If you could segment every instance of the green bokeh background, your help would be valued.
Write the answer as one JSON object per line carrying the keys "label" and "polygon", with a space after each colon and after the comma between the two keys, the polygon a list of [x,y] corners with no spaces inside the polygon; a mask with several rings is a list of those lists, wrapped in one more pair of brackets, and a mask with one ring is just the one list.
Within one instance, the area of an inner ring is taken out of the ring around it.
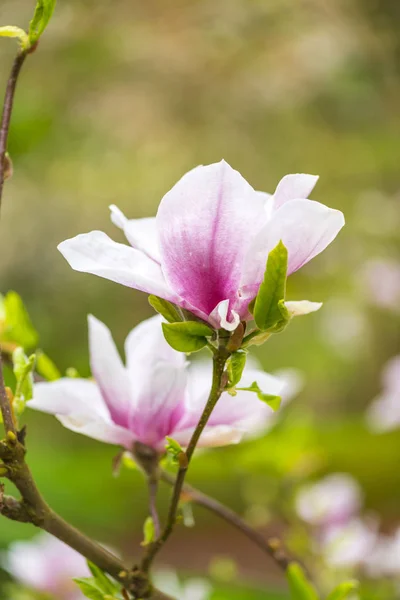
{"label": "green bokeh background", "polygon": [[[360,275],[368,261],[375,258],[399,259],[400,145],[400,5],[398,0],[145,0],[59,0],[52,24],[23,71],[16,101],[9,148],[16,172],[5,191],[0,240],[1,291],[13,289],[22,295],[41,336],[41,345],[63,370],[72,365],[88,376],[86,316],[90,311],[110,327],[120,348],[130,328],[152,314],[144,294],[71,270],[55,248],[62,239],[97,228],[122,242],[122,235],[109,221],[108,205],[115,202],[130,218],[154,215],[162,195],[191,167],[225,159],[259,189],[272,192],[280,178],[291,171],[317,173],[322,177],[312,197],[345,212],[347,224],[334,245],[289,280],[289,298],[325,301],[321,312],[299,320],[254,353],[269,372],[290,366],[303,371],[306,383],[302,392],[284,412],[278,428],[258,441],[203,454],[195,460],[190,480],[251,517],[260,507],[269,511],[287,484],[332,471],[350,471],[365,489],[366,507],[380,514],[384,528],[391,529],[400,519],[400,432],[374,436],[364,424],[364,410],[379,391],[382,365],[400,350],[399,307],[387,311],[374,305]],[[146,511],[144,486],[140,473],[125,471],[116,479],[111,474],[111,461],[117,450],[64,430],[53,418],[28,414],[29,460],[41,489],[55,509],[96,538],[135,556]],[[283,585],[281,574],[240,536],[197,510],[195,530],[181,528],[160,557],[160,565],[174,565],[184,572],[207,573],[213,556],[232,556],[237,564],[239,579],[263,589],[255,598],[268,598],[267,591]],[[34,0],[1,0],[0,23],[25,26],[32,14]],[[3,90],[15,49],[14,41],[0,40],[0,86]],[[33,529],[3,520],[0,529],[0,544],[33,534]],[[279,519],[266,520],[266,533],[285,529]]]}

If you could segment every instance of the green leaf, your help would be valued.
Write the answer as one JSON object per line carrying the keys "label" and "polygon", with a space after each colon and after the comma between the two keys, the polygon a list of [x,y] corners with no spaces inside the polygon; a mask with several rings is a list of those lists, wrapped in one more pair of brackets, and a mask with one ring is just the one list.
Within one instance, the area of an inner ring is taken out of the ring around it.
{"label": "green leaf", "polygon": [[309,582],[302,568],[298,563],[292,562],[287,569],[287,577],[292,600],[320,600],[317,593],[311,582]]}
{"label": "green leaf", "polygon": [[148,299],[150,305],[170,323],[180,322],[184,320],[183,319],[181,314],[176,306],[168,301],[160,298],[154,295],[150,295]]}
{"label": "green leaf", "polygon": [[227,369],[229,377],[229,387],[234,387],[240,382],[243,372],[246,363],[247,355],[246,351],[242,350],[238,350],[232,354],[229,360],[227,365]]}
{"label": "green leaf", "polygon": [[9,291],[3,300],[3,310],[5,317],[4,329],[1,335],[1,341],[14,343],[28,350],[36,347],[38,342],[38,334],[32,324],[27,311],[20,296],[15,291]]}
{"label": "green leaf", "polygon": [[349,594],[357,590],[359,586],[358,582],[354,580],[349,580],[338,585],[328,596],[327,600],[345,600]]}
{"label": "green leaf", "polygon": [[281,240],[276,247],[269,253],[264,278],[257,295],[254,308],[254,318],[257,326],[260,330],[265,331],[276,325],[282,318],[282,313],[279,307],[279,302],[285,299],[288,258],[288,252]]}
{"label": "green leaf", "polygon": [[144,539],[142,543],[141,544],[142,546],[146,546],[153,542],[155,538],[155,528],[153,519],[149,516],[145,521],[143,529]]}
{"label": "green leaf", "polygon": [[91,572],[93,576],[94,581],[98,587],[105,595],[113,595],[119,592],[119,586],[115,583],[98,567],[89,561],[87,561],[88,567]]}
{"label": "green leaf", "polygon": [[179,455],[183,453],[183,450],[181,446],[177,441],[172,438],[168,436],[166,436],[167,443],[166,446],[166,451],[171,455],[174,460],[178,460]]}
{"label": "green leaf", "polygon": [[210,336],[213,335],[213,330],[205,324],[194,321],[186,321],[188,322],[174,323],[162,323],[163,331],[165,338],[171,347],[178,351],[188,353],[197,351],[203,348],[207,343],[206,336]]}
{"label": "green leaf", "polygon": [[21,415],[25,407],[26,402],[32,399],[33,395],[33,377],[32,373],[35,363],[36,358],[34,354],[27,358],[22,347],[19,347],[14,350],[12,357],[14,374],[16,378],[16,389],[13,402],[15,411],[18,416]]}
{"label": "green leaf", "polygon": [[22,48],[28,48],[30,43],[28,34],[22,29],[18,27],[14,26],[4,26],[0,28],[0,37],[7,37],[18,38],[21,44]]}
{"label": "green leaf", "polygon": [[42,377],[48,381],[54,381],[62,377],[60,372],[52,360],[43,352],[40,349],[37,353],[36,364],[36,370]]}
{"label": "green leaf", "polygon": [[38,41],[40,37],[43,33],[47,26],[51,18],[56,4],[56,0],[37,0],[34,16],[30,23],[29,32],[29,38],[31,45]]}
{"label": "green leaf", "polygon": [[79,587],[84,596],[92,600],[104,600],[105,594],[98,587],[94,579],[90,578],[77,578],[73,580]]}
{"label": "green leaf", "polygon": [[248,391],[256,393],[259,399],[267,404],[271,407],[273,411],[277,411],[281,404],[281,397],[279,396],[263,393],[256,382],[252,382],[251,386],[247,387],[236,388],[237,390]]}

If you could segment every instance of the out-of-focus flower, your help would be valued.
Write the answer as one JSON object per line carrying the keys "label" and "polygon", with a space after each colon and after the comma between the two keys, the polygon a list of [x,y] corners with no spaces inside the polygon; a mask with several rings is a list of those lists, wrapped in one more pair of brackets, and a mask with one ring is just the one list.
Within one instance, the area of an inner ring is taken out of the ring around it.
{"label": "out-of-focus flower", "polygon": [[331,566],[338,568],[350,568],[363,565],[370,555],[374,548],[377,541],[377,528],[375,523],[370,523],[359,518],[354,518],[344,525],[334,526],[327,529],[323,534],[321,539],[321,543],[326,560]]}
{"label": "out-of-focus flower", "polygon": [[373,550],[367,558],[365,566],[368,573],[371,577],[380,577],[384,576],[395,577],[400,575],[400,529],[399,527],[392,536],[380,536]]}
{"label": "out-of-focus flower", "polygon": [[298,514],[303,520],[312,525],[324,528],[336,527],[348,523],[351,518],[358,512],[361,507],[362,501],[362,496],[360,488],[356,481],[348,474],[340,473],[330,475],[316,483],[305,486],[298,493],[296,499],[296,510]]}
{"label": "out-of-focus flower", "polygon": [[395,311],[400,313],[400,263],[394,260],[388,259],[376,259],[368,262],[365,266],[360,275],[360,283],[364,296],[371,302],[383,308]]}
{"label": "out-of-focus flower", "polygon": [[159,571],[155,577],[155,583],[158,588],[165,593],[170,595],[175,598],[179,598],[179,600],[209,600],[212,590],[210,583],[204,579],[190,579],[182,583],[174,571]]}
{"label": "out-of-focus flower", "polygon": [[96,231],[67,240],[59,245],[59,250],[75,270],[91,273],[162,298],[174,303],[210,323],[213,327],[234,330],[242,319],[251,319],[247,306],[256,295],[263,278],[268,254],[281,239],[288,250],[288,274],[293,273],[326,248],[333,240],[344,224],[343,213],[307,199],[317,181],[317,176],[300,174],[284,176],[272,196],[254,190],[241,175],[224,162],[207,166],[200,166],[188,172],[162,199],[156,218],[128,220],[117,207],[111,206],[113,222],[123,230],[132,247],[113,242],[106,234]]}
{"label": "out-of-focus flower", "polygon": [[330,346],[337,354],[346,358],[352,358],[360,352],[365,345],[365,338],[367,334],[367,322],[362,312],[351,302],[345,299],[340,298],[332,299],[325,303],[323,313],[320,318],[320,332],[324,342]]}
{"label": "out-of-focus flower", "polygon": [[400,355],[391,359],[387,364],[384,370],[382,379],[383,387],[382,393],[374,400],[367,413],[367,420],[370,427],[375,431],[380,432],[390,430],[400,426]]}
{"label": "out-of-focus flower", "polygon": [[5,568],[22,584],[39,592],[51,594],[58,600],[83,600],[83,596],[72,578],[91,576],[89,570],[83,557],[68,546],[56,539],[46,534],[42,534],[30,541],[21,541],[15,542],[11,545],[5,558]]}
{"label": "out-of-focus flower", "polygon": [[[63,378],[56,381],[35,384],[34,397],[29,403],[29,407],[56,415],[63,425],[72,430],[102,441],[123,446],[129,450],[136,440],[159,451],[165,447],[165,436],[171,436],[183,445],[188,443],[204,409],[211,385],[211,372],[200,364],[195,363],[189,367],[184,354],[175,351],[167,343],[162,335],[161,317],[156,316],[142,323],[129,333],[125,343],[126,367],[122,363],[108,327],[90,315],[89,320],[89,339],[91,366],[94,381],[76,378]],[[199,446],[217,446],[239,442],[244,434],[260,430],[265,426],[273,413],[271,408],[257,398],[255,393],[239,390],[234,398],[225,392],[213,412],[199,442]],[[245,388],[256,381],[266,394],[279,395],[285,383],[261,370],[251,368],[245,370],[240,386]]]}

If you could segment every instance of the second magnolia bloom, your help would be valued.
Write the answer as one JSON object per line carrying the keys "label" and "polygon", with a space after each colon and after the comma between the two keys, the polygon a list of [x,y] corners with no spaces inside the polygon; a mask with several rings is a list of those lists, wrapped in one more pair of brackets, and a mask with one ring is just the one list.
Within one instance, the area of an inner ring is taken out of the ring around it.
{"label": "second magnolia bloom", "polygon": [[233,331],[241,321],[250,319],[249,304],[255,297],[263,279],[268,254],[281,239],[288,250],[288,275],[297,270],[326,248],[333,240],[344,224],[343,213],[307,199],[318,180],[316,176],[302,174],[288,175],[282,179],[273,195],[255,191],[242,176],[225,162],[198,167],[188,172],[162,199],[156,218],[128,220],[116,206],[111,207],[113,222],[123,230],[132,247],[114,242],[104,232],[96,231],[75,237],[60,244],[59,249],[74,269],[94,274],[165,299],[191,312],[215,327]]}
{"label": "second magnolia bloom", "polygon": [[[53,382],[36,384],[30,407],[56,415],[63,425],[72,430],[102,441],[132,449],[134,442],[140,442],[159,451],[164,449],[166,436],[171,436],[184,446],[188,443],[199,420],[206,403],[211,383],[211,370],[201,363],[188,364],[184,354],[174,351],[164,339],[161,326],[162,318],[157,316],[145,321],[132,330],[125,341],[126,367],[122,362],[108,328],[96,318],[89,316],[89,339],[91,368],[94,379],[63,378]],[[272,410],[257,398],[255,393],[238,390],[236,397],[223,393],[200,439],[199,446],[217,446],[239,442],[243,435],[263,429],[272,416]],[[247,368],[240,384],[244,387],[257,381],[264,393],[279,396],[285,386],[284,382],[256,368]]]}

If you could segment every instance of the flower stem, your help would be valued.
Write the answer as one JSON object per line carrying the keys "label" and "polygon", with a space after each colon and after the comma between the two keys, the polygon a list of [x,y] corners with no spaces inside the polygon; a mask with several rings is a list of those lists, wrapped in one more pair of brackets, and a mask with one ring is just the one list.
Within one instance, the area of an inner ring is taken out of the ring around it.
{"label": "flower stem", "polygon": [[230,355],[229,351],[226,350],[225,343],[220,343],[219,347],[213,355],[213,366],[212,387],[205,407],[188,445],[187,450],[180,455],[179,460],[179,469],[175,481],[169,510],[166,524],[162,533],[154,542],[148,546],[145,554],[142,560],[140,570],[145,573],[148,572],[156,556],[169,538],[174,528],[178,510],[180,498],[188,468],[200,437],[206,426],[211,414],[223,391],[226,383],[224,373],[226,363]]}

